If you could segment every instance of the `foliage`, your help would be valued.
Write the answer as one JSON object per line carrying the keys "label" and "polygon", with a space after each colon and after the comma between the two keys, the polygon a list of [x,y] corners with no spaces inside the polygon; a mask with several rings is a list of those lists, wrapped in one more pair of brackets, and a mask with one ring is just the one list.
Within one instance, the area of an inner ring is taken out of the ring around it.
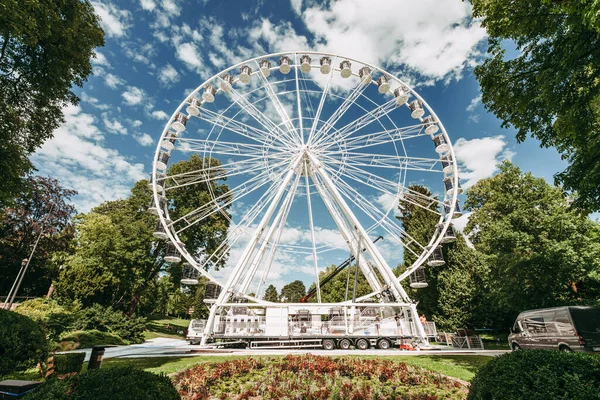
{"label": "foliage", "polygon": [[578,400],[597,399],[600,392],[600,358],[590,354],[558,352],[542,350],[529,350],[509,353],[496,357],[485,366],[481,368],[473,379],[468,398],[469,400],[486,399],[498,399],[502,398],[518,400],[523,399],[561,399]]}
{"label": "foliage", "polygon": [[489,271],[486,287],[491,301],[490,310],[499,326],[509,326],[520,311],[528,309],[565,305],[593,303],[600,294],[600,226],[570,209],[568,199],[559,188],[549,185],[541,178],[536,178],[508,162],[503,162],[497,175],[480,181],[468,190],[465,206],[473,211],[466,228],[478,250],[487,255]]}
{"label": "foliage", "polygon": [[90,370],[86,372],[64,380],[52,379],[47,382],[39,389],[26,396],[27,400],[47,399],[68,400],[85,400],[89,399],[102,400],[176,400],[180,398],[169,378],[163,375],[157,375],[130,367],[116,367],[104,369]]}
{"label": "foliage", "polygon": [[68,251],[75,231],[71,221],[76,209],[68,202],[77,192],[63,188],[58,181],[50,178],[35,176],[26,179],[26,184],[13,200],[11,206],[0,209],[0,274],[3,278],[0,282],[0,293],[8,293],[20,269],[22,260],[29,257],[36,240],[41,237],[19,290],[19,295],[40,296],[46,294],[52,281],[58,274],[58,266],[51,260],[54,253]]}
{"label": "foliage", "polygon": [[77,352],[79,353],[56,354],[53,355],[54,359],[54,372],[57,374],[66,374],[74,372],[79,373],[81,371],[86,354],[85,352]]}
{"label": "foliage", "polygon": [[[471,0],[474,18],[480,18],[489,35],[489,52],[492,56],[474,70],[482,89],[482,100],[487,109],[495,113],[505,127],[514,126],[517,130],[517,139],[522,142],[529,134],[540,140],[543,147],[554,146],[570,164],[566,170],[556,176],[556,180],[569,190],[576,191],[575,205],[587,210],[600,210],[600,68],[600,44],[599,5],[597,0],[560,1],[542,0],[516,1],[494,0]],[[516,52],[506,50],[506,40],[516,45]]]}
{"label": "foliage", "polygon": [[[346,269],[339,273],[326,284],[321,286],[321,298],[322,302],[341,302],[352,298],[356,269],[356,264],[351,264]],[[369,294],[372,290],[363,273],[359,270],[357,281],[357,287],[356,296],[359,297]],[[335,270],[337,266],[333,265],[326,268],[326,270],[319,273],[320,283]],[[308,300],[311,302],[317,302],[317,296],[316,294]],[[309,289],[313,289],[316,285],[313,283]],[[348,293],[345,292],[348,286]]]}
{"label": "foliage", "polygon": [[314,399],[343,398],[390,398],[419,399],[442,398],[455,399],[464,398],[466,390],[461,384],[444,376],[402,363],[396,364],[388,360],[367,360],[347,357],[335,358],[309,355],[298,356],[290,355],[283,358],[266,360],[249,358],[239,359],[220,363],[199,365],[177,373],[173,378],[175,385],[184,399],[201,399],[230,397],[235,394],[239,398],[257,398],[270,399],[291,398]]}
{"label": "foliage", "polygon": [[266,288],[265,293],[263,299],[266,301],[274,302],[278,302],[279,300],[279,296],[276,287],[271,284]]}
{"label": "foliage", "polygon": [[24,177],[33,167],[26,157],[41,146],[43,142],[52,136],[52,132],[64,121],[62,109],[68,105],[76,105],[79,100],[72,90],[73,85],[81,87],[92,70],[90,59],[94,54],[93,49],[104,44],[103,32],[90,1],[72,0],[54,0],[48,1],[26,0],[4,0],[0,6],[0,101],[0,206],[4,206],[22,189]]}
{"label": "foliage", "polygon": [[64,351],[76,349],[92,348],[97,345],[128,345],[130,343],[114,333],[96,330],[95,328],[90,330],[78,330],[65,333],[60,337],[60,341],[58,344],[57,351]]}
{"label": "foliage", "polygon": [[57,340],[62,333],[72,329],[75,317],[71,311],[60,305],[56,301],[44,298],[37,298],[28,300],[20,304],[15,310],[19,314],[24,315],[41,324],[48,334],[50,340]]}
{"label": "foliage", "polygon": [[286,302],[296,303],[299,302],[306,293],[306,289],[304,284],[301,280],[296,280],[286,285],[281,289],[281,293],[280,297],[282,300],[284,297]]}
{"label": "foliage", "polygon": [[118,310],[114,310],[110,307],[105,308],[97,304],[91,307],[85,308],[77,312],[74,325],[74,329],[79,330],[95,330],[112,333],[125,340],[131,343],[142,343],[144,340],[144,333],[146,326],[146,319],[139,317],[128,317]]}
{"label": "foliage", "polygon": [[48,345],[45,333],[40,325],[28,317],[6,310],[0,310],[0,377],[16,371],[21,371],[34,366],[39,362],[45,359],[48,349]]}

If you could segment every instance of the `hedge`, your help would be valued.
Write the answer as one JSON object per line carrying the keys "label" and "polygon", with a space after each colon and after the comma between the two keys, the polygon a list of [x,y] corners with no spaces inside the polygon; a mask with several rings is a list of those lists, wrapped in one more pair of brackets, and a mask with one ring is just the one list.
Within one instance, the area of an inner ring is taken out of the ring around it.
{"label": "hedge", "polygon": [[41,325],[29,318],[12,311],[4,310],[0,310],[0,377],[18,371],[22,371],[35,366],[40,361],[45,360],[48,350],[48,342],[44,331]]}
{"label": "hedge", "polygon": [[57,354],[53,354],[54,360],[54,372],[59,375],[66,374],[74,372],[78,373],[81,371],[86,354],[85,352],[77,352],[79,353]]}

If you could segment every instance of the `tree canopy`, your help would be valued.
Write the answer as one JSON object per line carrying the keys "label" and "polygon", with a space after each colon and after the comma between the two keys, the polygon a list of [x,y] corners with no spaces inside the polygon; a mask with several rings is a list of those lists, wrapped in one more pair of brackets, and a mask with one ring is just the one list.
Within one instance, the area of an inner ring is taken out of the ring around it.
{"label": "tree canopy", "polygon": [[282,287],[281,292],[281,298],[285,298],[285,302],[298,303],[306,293],[306,288],[303,282],[299,280],[296,280]]}
{"label": "tree canopy", "polygon": [[[591,211],[600,209],[600,67],[600,3],[596,0],[559,1],[549,0],[508,1],[503,0],[472,0],[474,17],[480,18],[489,35],[489,52],[491,57],[475,69],[475,74],[481,85],[483,104],[501,120],[504,127],[513,126],[517,129],[517,139],[522,142],[529,135],[540,140],[543,147],[554,146],[570,164],[567,169],[555,176],[557,182],[569,191],[576,191],[575,205],[585,210]],[[507,44],[516,46],[517,54],[506,50]]]}
{"label": "tree canopy", "polygon": [[272,302],[278,302],[279,300],[279,296],[277,290],[275,286],[271,284],[266,288],[264,296],[264,300]]}
{"label": "tree canopy", "polygon": [[64,120],[62,110],[64,106],[78,103],[79,99],[72,90],[73,86],[81,87],[92,70],[90,61],[96,47],[104,45],[104,35],[93,7],[88,0],[50,0],[46,1],[30,0],[3,0],[0,7],[0,206],[15,197],[24,183],[23,178],[32,168],[27,156],[36,150]]}

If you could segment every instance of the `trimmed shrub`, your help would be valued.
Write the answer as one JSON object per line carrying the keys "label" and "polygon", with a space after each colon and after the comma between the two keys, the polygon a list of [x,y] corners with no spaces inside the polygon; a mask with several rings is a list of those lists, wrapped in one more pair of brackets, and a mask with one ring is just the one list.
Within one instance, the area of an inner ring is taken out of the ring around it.
{"label": "trimmed shrub", "polygon": [[68,400],[86,400],[90,399],[99,400],[180,400],[179,395],[168,377],[164,375],[158,375],[130,367],[114,367],[110,368],[89,371],[64,380],[50,379],[37,390],[27,395],[25,400],[43,400],[47,399]]}
{"label": "trimmed shrub", "polygon": [[473,400],[512,399],[510,400],[553,399],[577,400],[600,399],[600,357],[593,355],[581,353],[572,353],[542,350],[527,350],[508,353],[495,358],[479,370],[472,381],[468,399]]}
{"label": "trimmed shrub", "polygon": [[112,333],[131,343],[144,343],[144,332],[146,328],[146,322],[145,318],[133,317],[129,318],[119,311],[114,310],[110,307],[105,307],[96,304],[92,306],[81,310],[76,313],[76,320],[74,324],[74,329],[79,330],[95,330]]}
{"label": "trimmed shrub", "polygon": [[0,310],[0,377],[13,372],[24,370],[33,367],[47,356],[48,344],[45,333],[41,325],[29,318],[12,311]]}
{"label": "trimmed shrub", "polygon": [[50,340],[57,340],[62,333],[72,329],[74,320],[74,316],[72,312],[57,303],[56,301],[43,298],[37,298],[28,300],[19,305],[15,310],[18,313],[26,316],[41,324],[45,329],[48,334]]}
{"label": "trimmed shrub", "polygon": [[90,348],[97,345],[125,345],[129,344],[120,337],[112,333],[95,330],[91,330],[87,331],[76,331],[67,333],[62,335],[58,347],[61,347],[61,343],[78,343],[77,348]]}
{"label": "trimmed shrub", "polygon": [[57,374],[66,374],[74,372],[79,373],[81,371],[86,354],[84,351],[79,353],[57,354],[53,354],[54,360],[54,372]]}

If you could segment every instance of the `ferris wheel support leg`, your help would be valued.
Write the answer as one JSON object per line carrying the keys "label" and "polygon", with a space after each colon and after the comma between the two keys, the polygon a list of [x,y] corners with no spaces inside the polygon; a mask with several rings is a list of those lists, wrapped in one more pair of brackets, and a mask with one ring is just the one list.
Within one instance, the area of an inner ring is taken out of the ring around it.
{"label": "ferris wheel support leg", "polygon": [[221,305],[226,303],[232,293],[233,284],[238,281],[241,274],[246,267],[250,258],[256,249],[256,246],[262,235],[266,226],[275,210],[299,165],[302,160],[302,155],[294,159],[289,165],[288,170],[277,191],[277,192],[250,240],[223,288],[218,298],[211,308],[209,316],[201,343],[204,346],[208,338],[213,330],[213,326],[217,310]]}

